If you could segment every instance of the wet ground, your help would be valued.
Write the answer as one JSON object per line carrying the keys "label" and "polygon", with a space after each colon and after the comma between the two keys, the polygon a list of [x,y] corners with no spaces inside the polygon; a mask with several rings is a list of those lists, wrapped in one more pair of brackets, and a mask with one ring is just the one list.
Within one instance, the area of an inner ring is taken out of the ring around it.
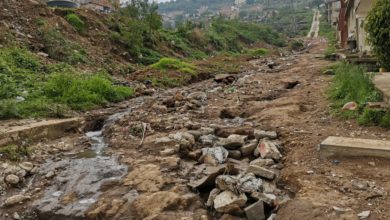
{"label": "wet ground", "polygon": [[[236,75],[233,83],[228,80],[221,82],[208,80],[185,87],[158,91],[151,96],[142,96],[123,103],[119,113],[109,118],[105,115],[93,129],[87,129],[87,134],[73,134],[57,140],[42,142],[33,147],[36,151],[31,161],[37,169],[23,172],[16,168],[21,181],[13,185],[5,183],[6,193],[1,196],[3,206],[0,210],[0,219],[81,219],[246,219],[248,207],[260,201],[264,204],[264,218],[306,220],[317,219],[358,219],[368,214],[367,219],[390,219],[389,178],[389,161],[375,158],[322,158],[315,147],[329,135],[338,136],[390,139],[388,131],[374,127],[360,127],[352,120],[348,121],[332,116],[326,94],[332,76],[321,74],[329,62],[315,57],[324,52],[327,43],[320,39],[314,39],[308,52],[248,61],[247,65],[256,67]],[[271,160],[256,161],[268,172],[245,178],[241,175],[249,173],[248,168],[259,156],[252,147],[249,155],[243,151],[243,146],[250,148],[250,144],[266,141],[275,144],[282,157],[270,156]],[[223,154],[209,156],[203,148],[222,146],[228,150],[228,159]],[[268,135],[266,139],[255,134],[260,130],[277,132],[277,139]],[[228,184],[225,180],[235,178],[252,186],[261,183],[261,187],[255,189],[238,184],[236,180]],[[234,201],[229,206],[221,205],[229,191]],[[11,205],[5,202],[15,195],[25,196]],[[242,135],[236,140],[230,141],[231,134]],[[259,199],[254,193],[264,196]],[[216,185],[217,180],[224,182]]]}

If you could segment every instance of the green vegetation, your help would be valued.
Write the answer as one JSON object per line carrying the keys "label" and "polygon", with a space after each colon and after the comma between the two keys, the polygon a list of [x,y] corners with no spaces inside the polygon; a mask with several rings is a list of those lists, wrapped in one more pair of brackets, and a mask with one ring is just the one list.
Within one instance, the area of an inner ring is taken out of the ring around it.
{"label": "green vegetation", "polygon": [[325,16],[322,16],[322,18],[320,22],[320,28],[319,35],[322,36],[326,38],[328,42],[328,47],[325,52],[325,56],[327,57],[336,52],[336,46],[337,42],[336,35],[336,31],[335,27],[332,27],[326,20]]}
{"label": "green vegetation", "polygon": [[14,145],[6,145],[8,146],[0,147],[0,153],[1,157],[4,157],[12,161],[19,161],[24,157],[29,157],[31,154],[31,150],[25,147]]}
{"label": "green vegetation", "polygon": [[68,40],[59,32],[53,29],[41,29],[42,40],[45,47],[44,49],[48,54],[50,58],[73,65],[82,63],[86,63],[88,60],[86,51],[78,44],[74,42]]}
{"label": "green vegetation", "polygon": [[[366,73],[361,67],[354,65],[343,63],[334,66],[336,75],[333,79],[332,85],[329,91],[329,96],[333,103],[333,107],[338,115],[348,118],[357,118],[359,123],[363,125],[379,125],[385,127],[390,127],[390,111],[383,109],[371,109],[365,106],[367,102],[377,102],[382,100],[381,94],[375,88],[372,82],[372,76]],[[354,100],[358,105],[358,109],[355,111],[340,111],[343,105]]]}
{"label": "green vegetation", "polygon": [[73,13],[66,15],[65,18],[78,32],[83,32],[85,29],[85,23],[81,18],[80,20],[79,16]]}
{"label": "green vegetation", "polygon": [[162,58],[161,60],[151,66],[152,68],[164,71],[169,70],[176,70],[182,73],[188,73],[194,75],[196,75],[196,68],[194,65],[187,63],[184,62],[177,59],[171,58]]}
{"label": "green vegetation", "polygon": [[70,66],[65,64],[43,65],[29,52],[23,49],[17,48],[2,48],[0,51],[0,86],[0,119],[13,118],[38,117],[46,116],[49,117],[62,117],[69,109],[80,110],[84,110],[92,108],[99,105],[103,105],[110,101],[114,102],[122,100],[131,96],[134,91],[129,88],[121,86],[113,86],[110,78],[106,75],[101,73],[95,74],[78,73]]}
{"label": "green vegetation", "polygon": [[268,54],[268,50],[264,48],[260,48],[258,49],[251,49],[247,51],[246,50],[246,54],[253,58],[259,58],[264,56]]}
{"label": "green vegetation", "polygon": [[304,45],[303,41],[299,40],[291,40],[293,41],[289,42],[288,48],[291,50],[297,51],[302,50],[303,47],[304,49]]}
{"label": "green vegetation", "polygon": [[389,14],[390,8],[390,1],[386,0],[377,0],[372,10],[368,14],[365,27],[368,33],[368,39],[371,44],[376,55],[377,55],[382,66],[388,70],[390,70],[390,12]]}

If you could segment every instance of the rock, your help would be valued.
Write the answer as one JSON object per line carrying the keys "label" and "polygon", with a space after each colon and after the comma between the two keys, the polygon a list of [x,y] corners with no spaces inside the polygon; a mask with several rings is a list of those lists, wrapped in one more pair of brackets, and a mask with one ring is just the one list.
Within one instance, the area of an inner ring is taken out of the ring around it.
{"label": "rock", "polygon": [[203,161],[205,163],[212,165],[223,164],[226,160],[228,156],[229,153],[225,148],[221,147],[216,147],[214,148],[202,148],[202,152],[201,161]]}
{"label": "rock", "polygon": [[214,79],[215,82],[220,83],[230,84],[234,82],[236,78],[234,75],[228,74],[219,74],[215,76]]}
{"label": "rock", "polygon": [[261,201],[265,203],[271,207],[274,207],[275,205],[276,196],[274,194],[270,194],[258,192],[252,192],[250,195],[250,197],[258,201]]}
{"label": "rock", "polygon": [[37,55],[39,56],[46,57],[50,56],[46,53],[42,52],[38,52]]}
{"label": "rock", "polygon": [[198,100],[203,102],[207,100],[207,94],[203,92],[196,92],[189,94],[187,97],[187,99],[192,100],[190,99]]}
{"label": "rock", "polygon": [[257,192],[262,190],[262,181],[260,178],[256,178],[253,174],[249,173],[250,174],[241,174],[237,176],[227,175],[221,175],[217,177],[215,182],[217,187],[222,190],[228,190],[234,192],[238,194],[245,193]]}
{"label": "rock", "polygon": [[369,165],[375,167],[376,165],[376,163],[374,162],[368,162]]}
{"label": "rock", "polygon": [[22,162],[24,163],[20,163],[19,166],[26,171],[29,172],[34,168],[34,165],[30,162]]}
{"label": "rock", "polygon": [[211,190],[207,201],[206,204],[207,207],[213,207],[214,203],[214,201],[217,195],[221,192],[218,188],[213,188],[215,189]]}
{"label": "rock", "polygon": [[247,198],[244,193],[238,196],[234,193],[230,191],[225,191],[217,195],[214,201],[214,207],[217,212],[224,213],[233,213],[239,210],[240,210],[240,208],[244,207],[247,201]]}
{"label": "rock", "polygon": [[8,184],[15,185],[19,183],[20,179],[19,177],[13,174],[9,174],[11,175],[7,175],[5,178],[5,180]]}
{"label": "rock", "polygon": [[262,167],[265,166],[271,166],[275,164],[273,160],[271,159],[266,159],[258,158],[250,162],[250,165],[254,165]]}
{"label": "rock", "polygon": [[219,144],[226,148],[231,150],[235,150],[243,146],[244,145],[247,138],[247,136],[232,134],[234,135],[230,135],[228,138],[224,139],[222,139],[216,144]]}
{"label": "rock", "polygon": [[173,142],[173,140],[168,137],[163,137],[155,139],[154,143],[157,145],[163,145],[168,144]]}
{"label": "rock", "polygon": [[355,102],[349,102],[345,104],[342,108],[342,110],[348,110],[353,111],[357,109],[358,108],[358,104]]}
{"label": "rock", "polygon": [[257,140],[254,140],[250,142],[250,143],[243,146],[239,149],[242,154],[243,158],[244,157],[251,155],[252,155],[258,144]]}
{"label": "rock", "polygon": [[210,147],[214,145],[214,144],[218,139],[217,137],[211,134],[207,135],[204,135],[199,138],[200,142],[201,144],[202,142],[202,145],[206,147]]}
{"label": "rock", "polygon": [[248,169],[247,170],[248,173],[252,173],[256,175],[257,176],[262,177],[273,180],[275,176],[275,173],[272,171],[256,165],[250,165]]}
{"label": "rock", "polygon": [[225,166],[221,165],[222,166],[214,167],[210,167],[206,168],[204,174],[207,175],[200,179],[192,181],[188,184],[191,188],[199,190],[199,189],[211,186],[215,184],[216,179],[219,175],[230,171],[228,170],[227,170]]}
{"label": "rock", "polygon": [[257,140],[264,139],[262,138],[267,138],[273,140],[273,139],[277,139],[278,136],[276,132],[274,131],[268,131],[258,130],[254,130],[254,135]]}
{"label": "rock", "polygon": [[331,69],[328,69],[324,71],[323,74],[326,75],[335,75],[335,71]]}
{"label": "rock", "polygon": [[168,110],[167,106],[163,105],[160,105],[156,104],[152,106],[152,109],[161,114],[167,113],[168,111]]}
{"label": "rock", "polygon": [[49,171],[45,176],[45,178],[49,179],[55,176],[55,175],[54,171]]}
{"label": "rock", "polygon": [[176,153],[175,149],[167,148],[167,149],[162,150],[164,151],[160,151],[160,155],[165,156],[170,156]]}
{"label": "rock", "polygon": [[248,136],[248,138],[254,138],[254,128],[253,130],[252,126],[241,126],[239,127],[216,127],[215,130],[215,134],[216,136],[226,138],[233,134]]}
{"label": "rock", "polygon": [[364,211],[360,213],[357,215],[360,219],[365,219],[369,217],[370,215],[370,211]]}
{"label": "rock", "polygon": [[275,143],[268,141],[264,140],[266,141],[259,142],[261,143],[257,147],[261,157],[265,159],[272,159],[277,160],[281,159],[282,156],[277,147]]}
{"label": "rock", "polygon": [[195,144],[195,137],[191,134],[187,132],[177,132],[176,134],[172,135],[170,135],[170,139],[171,138],[179,142],[180,142],[181,145],[183,141],[187,143],[188,142],[191,146]]}
{"label": "rock", "polygon": [[6,199],[4,203],[5,206],[12,206],[22,202],[31,198],[30,196],[20,195],[16,195],[12,196]]}
{"label": "rock", "polygon": [[265,220],[266,218],[264,211],[264,203],[261,201],[257,201],[257,202],[249,206],[244,209],[245,211],[246,216],[248,220]]}
{"label": "rock", "polygon": [[229,150],[228,153],[229,151],[228,157],[230,158],[237,159],[237,160],[241,159],[242,154],[241,153],[239,150]]}
{"label": "rock", "polygon": [[21,219],[19,214],[16,212],[14,212],[13,215],[12,215],[14,220],[20,220]]}
{"label": "rock", "polygon": [[274,213],[270,215],[267,220],[274,220],[276,218],[277,214]]}

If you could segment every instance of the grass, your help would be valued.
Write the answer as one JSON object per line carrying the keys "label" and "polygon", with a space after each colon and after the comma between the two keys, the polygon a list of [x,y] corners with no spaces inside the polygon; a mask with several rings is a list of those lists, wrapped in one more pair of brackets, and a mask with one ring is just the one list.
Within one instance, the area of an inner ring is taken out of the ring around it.
{"label": "grass", "polygon": [[[345,63],[340,63],[332,67],[335,71],[335,76],[329,91],[329,97],[333,103],[334,112],[339,115],[345,118],[357,118],[359,124],[364,125],[377,125],[389,128],[390,126],[390,112],[386,109],[371,109],[366,106],[367,102],[378,102],[382,100],[382,96],[380,92],[376,90],[374,85],[372,82],[372,75],[365,73],[364,69],[359,66]],[[358,105],[358,109],[355,111],[342,111],[341,109],[343,105],[354,100]]]}
{"label": "grass", "polygon": [[121,86],[114,86],[110,77],[103,73],[79,73],[72,67],[66,64],[57,64],[47,65],[40,63],[36,57],[25,49],[17,48],[0,48],[0,119],[36,117],[64,117],[69,110],[86,110],[112,102],[120,101],[132,96],[134,92],[132,88]]}
{"label": "grass", "polygon": [[325,56],[327,57],[336,52],[336,46],[337,42],[336,35],[336,29],[329,24],[326,20],[325,16],[322,16],[322,18],[320,22],[320,28],[319,35],[325,37],[328,41],[328,47],[325,52]]}
{"label": "grass", "polygon": [[81,33],[82,32],[85,30],[85,23],[81,18],[80,20],[79,16],[73,13],[69,14],[68,13],[65,17],[65,18],[69,23],[70,24],[79,32]]}
{"label": "grass", "polygon": [[264,48],[261,48],[257,49],[252,49],[247,51],[246,54],[254,58],[259,58],[264,56],[268,54],[268,50]]}
{"label": "grass", "polygon": [[8,146],[0,147],[0,158],[3,157],[4,157],[12,161],[19,161],[24,157],[28,157],[30,156],[32,152],[28,148],[20,146],[14,145],[6,145]]}
{"label": "grass", "polygon": [[151,65],[151,68],[156,69],[161,71],[165,71],[172,70],[177,71],[181,73],[185,73],[193,75],[196,75],[197,73],[197,68],[193,65],[179,60],[174,58],[162,58],[156,63]]}

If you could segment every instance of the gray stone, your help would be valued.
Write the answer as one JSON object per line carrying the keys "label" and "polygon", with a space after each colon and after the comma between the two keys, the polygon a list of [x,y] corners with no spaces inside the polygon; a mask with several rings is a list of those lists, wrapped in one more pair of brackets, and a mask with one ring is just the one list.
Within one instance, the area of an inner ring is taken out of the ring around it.
{"label": "gray stone", "polygon": [[258,144],[257,140],[254,140],[252,141],[248,144],[245,145],[240,148],[240,150],[242,154],[243,157],[249,156],[252,155],[252,154],[256,148]]}
{"label": "gray stone", "polygon": [[247,170],[248,173],[252,173],[256,175],[257,176],[262,177],[273,180],[275,176],[275,173],[272,171],[256,165],[250,165],[248,169]]}
{"label": "gray stone", "polygon": [[168,149],[165,149],[161,151],[160,150],[160,155],[165,156],[170,156],[176,153],[176,150],[171,148],[166,148]]}
{"label": "gray stone", "polygon": [[212,165],[223,164],[226,160],[228,156],[229,152],[226,149],[222,147],[216,147],[212,148],[202,148],[202,155],[201,160],[205,163]]}
{"label": "gray stone", "polygon": [[160,138],[155,139],[154,143],[157,145],[162,145],[166,144],[171,143],[174,141],[168,137],[162,137]]}
{"label": "gray stone", "polygon": [[237,176],[227,175],[221,175],[217,177],[215,182],[217,187],[222,190],[228,190],[234,192],[238,194],[245,193],[257,192],[262,190],[262,185],[263,181],[259,178],[256,178],[253,173],[250,173],[246,174],[241,174]]}
{"label": "gray stone", "polygon": [[254,130],[254,135],[257,140],[264,139],[262,138],[267,138],[272,140],[273,139],[277,139],[278,136],[276,132],[274,131],[270,131],[258,130]]}
{"label": "gray stone", "polygon": [[216,144],[219,144],[223,146],[228,149],[233,150],[235,150],[243,146],[244,145],[247,138],[247,136],[232,134],[234,135],[231,135],[227,138],[223,139],[219,139],[221,140]]}
{"label": "gray stone", "polygon": [[14,185],[18,184],[20,180],[19,177],[13,174],[9,174],[11,175],[7,175],[5,178],[6,183]]}
{"label": "gray stone", "polygon": [[5,206],[11,206],[21,203],[26,200],[30,199],[31,198],[30,196],[20,195],[16,195],[12,196],[6,199],[4,203]]}
{"label": "gray stone", "polygon": [[228,151],[229,153],[228,157],[230,158],[237,159],[237,160],[241,159],[242,154],[241,153],[239,150],[230,150]]}
{"label": "gray stone", "polygon": [[34,165],[30,162],[23,162],[19,164],[20,167],[26,171],[29,172],[34,168]]}
{"label": "gray stone", "polygon": [[282,156],[278,149],[276,144],[270,141],[265,140],[260,143],[257,148],[262,158],[269,159],[280,160]]}
{"label": "gray stone", "polygon": [[16,212],[14,212],[13,215],[12,215],[14,220],[20,220],[21,219],[19,214]]}
{"label": "gray stone", "polygon": [[200,142],[203,146],[208,147],[214,146],[213,145],[218,139],[217,137],[211,134],[207,135],[204,135],[199,138]]}
{"label": "gray stone", "polygon": [[369,217],[370,215],[370,211],[364,211],[360,213],[357,215],[360,219],[365,219]]}
{"label": "gray stone", "polygon": [[189,94],[187,97],[187,99],[191,100],[192,98],[193,100],[206,101],[207,99],[207,94],[203,92],[196,92]]}
{"label": "gray stone", "polygon": [[271,166],[275,164],[273,160],[271,159],[266,159],[258,158],[250,162],[250,165],[254,165],[262,167],[265,166]]}
{"label": "gray stone", "polygon": [[207,207],[213,207],[214,203],[214,201],[217,195],[221,192],[218,188],[213,188],[215,189],[211,190],[207,201],[206,204]]}
{"label": "gray stone", "polygon": [[246,216],[248,220],[262,220],[266,219],[266,217],[264,211],[264,203],[261,201],[257,201],[257,202],[249,206],[244,209],[245,211]]}
{"label": "gray stone", "polygon": [[247,201],[247,198],[245,194],[237,195],[234,193],[230,191],[225,191],[217,195],[214,201],[214,207],[217,212],[224,213],[230,213],[234,212],[238,209],[244,207]]}

